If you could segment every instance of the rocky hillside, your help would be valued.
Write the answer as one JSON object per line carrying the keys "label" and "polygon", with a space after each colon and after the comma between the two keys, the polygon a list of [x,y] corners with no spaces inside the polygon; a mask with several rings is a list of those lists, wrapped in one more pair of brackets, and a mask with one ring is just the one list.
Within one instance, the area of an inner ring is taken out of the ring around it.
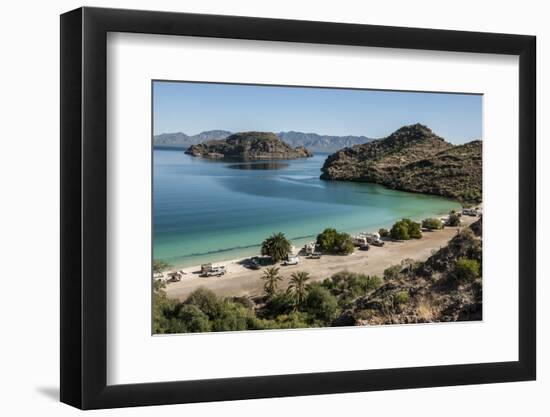
{"label": "rocky hillside", "polygon": [[482,319],[482,276],[465,274],[456,264],[466,261],[477,266],[481,273],[482,255],[482,247],[481,240],[475,236],[471,229],[464,229],[451,240],[447,246],[441,249],[424,262],[415,262],[411,260],[405,260],[401,264],[386,271],[384,284],[371,294],[355,301],[353,307],[345,313],[345,317],[355,325],[439,322],[446,322]]}
{"label": "rocky hillside", "polygon": [[468,202],[481,202],[482,184],[482,144],[480,140],[457,146],[450,144],[423,125],[416,124],[400,128],[386,138],[343,149],[329,156],[322,169],[321,179],[371,182],[381,184],[394,189],[439,195]]}
{"label": "rocky hillside", "polygon": [[303,158],[312,156],[312,153],[303,147],[294,148],[285,143],[273,133],[265,132],[244,132],[231,135],[225,139],[209,141],[191,146],[184,152],[190,155],[197,157],[202,157],[215,159],[257,160],[292,159]]}
{"label": "rocky hillside", "polygon": [[[311,152],[335,152],[343,148],[365,143],[374,140],[364,136],[339,136],[321,135],[314,133],[307,133],[292,131],[275,133],[276,135],[286,143],[293,147],[303,146]],[[191,136],[181,132],[171,133],[165,133],[154,136],[154,145],[158,147],[179,147],[184,148],[211,140],[225,139],[232,134],[232,132],[221,130],[212,130],[199,133]]]}

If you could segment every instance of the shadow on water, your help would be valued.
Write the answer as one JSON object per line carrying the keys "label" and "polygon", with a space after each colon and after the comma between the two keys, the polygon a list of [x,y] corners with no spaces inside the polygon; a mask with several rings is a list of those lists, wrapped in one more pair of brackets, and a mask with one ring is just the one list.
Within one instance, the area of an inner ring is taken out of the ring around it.
{"label": "shadow on water", "polygon": [[395,209],[408,206],[411,202],[411,198],[418,202],[423,201],[444,203],[445,199],[434,196],[426,196],[388,189],[380,185],[374,184],[333,181],[324,181],[316,177],[296,176],[283,176],[256,178],[258,177],[242,177],[237,181],[230,177],[220,177],[216,179],[226,189],[235,192],[255,196],[288,199],[325,204],[331,204],[385,209],[389,207]]}
{"label": "shadow on water", "polygon": [[233,169],[246,170],[279,170],[287,168],[290,166],[288,163],[284,163],[273,161],[269,161],[267,162],[254,162],[235,164],[228,165],[227,168]]}

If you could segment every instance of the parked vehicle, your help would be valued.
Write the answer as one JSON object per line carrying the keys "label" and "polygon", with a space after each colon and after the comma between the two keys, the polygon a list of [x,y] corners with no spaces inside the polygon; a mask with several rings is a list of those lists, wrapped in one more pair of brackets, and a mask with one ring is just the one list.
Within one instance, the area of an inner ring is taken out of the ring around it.
{"label": "parked vehicle", "polygon": [[359,250],[364,251],[368,251],[370,249],[370,245],[367,243],[368,244],[364,244],[359,247]]}
{"label": "parked vehicle", "polygon": [[352,241],[354,245],[355,246],[359,246],[359,247],[368,243],[367,241],[367,237],[363,235],[352,236]]}
{"label": "parked vehicle", "polygon": [[310,259],[320,259],[322,255],[321,252],[315,252],[311,253],[308,257]]}
{"label": "parked vehicle", "polygon": [[167,277],[168,277],[167,281],[170,282],[178,282],[182,279],[184,274],[183,271],[174,271],[176,272],[172,272],[168,273]]}
{"label": "parked vehicle", "polygon": [[371,233],[365,232],[360,235],[362,235],[368,239],[379,240],[381,239],[380,233],[376,232]]}
{"label": "parked vehicle", "polygon": [[378,238],[378,239],[373,238],[369,238],[368,241],[369,244],[373,246],[381,247],[384,246],[385,242]]}
{"label": "parked vehicle", "polygon": [[225,266],[212,266],[212,264],[204,264],[202,265],[201,266],[201,276],[203,277],[222,276],[227,272]]}
{"label": "parked vehicle", "polygon": [[478,215],[478,211],[475,209],[464,208],[462,211],[462,214],[465,215],[473,217],[475,217]]}
{"label": "parked vehicle", "polygon": [[314,253],[316,248],[316,242],[310,242],[306,244],[305,243],[303,250],[306,255],[310,255]]}
{"label": "parked vehicle", "polygon": [[261,269],[261,265],[260,264],[256,259],[252,258],[248,260],[247,261],[244,266],[250,269],[257,270]]}
{"label": "parked vehicle", "polygon": [[204,274],[205,274],[212,269],[213,266],[212,263],[201,264],[201,275]]}
{"label": "parked vehicle", "polygon": [[287,259],[283,262],[283,265],[298,265],[299,263],[299,256],[292,255],[288,255]]}

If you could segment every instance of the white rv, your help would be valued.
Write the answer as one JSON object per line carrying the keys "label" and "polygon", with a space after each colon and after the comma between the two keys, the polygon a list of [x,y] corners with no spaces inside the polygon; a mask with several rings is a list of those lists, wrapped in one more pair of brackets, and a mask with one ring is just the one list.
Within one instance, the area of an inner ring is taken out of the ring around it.
{"label": "white rv", "polygon": [[380,235],[378,232],[368,233],[370,232],[365,232],[361,234],[367,238],[367,239],[380,240]]}
{"label": "white rv", "polygon": [[299,263],[299,256],[290,254],[286,257],[288,258],[283,262],[283,265],[298,265]]}
{"label": "white rv", "polygon": [[367,244],[367,237],[364,235],[358,235],[352,237],[352,241],[354,245],[355,246],[362,246]]}
{"label": "white rv", "polygon": [[465,208],[462,210],[462,214],[465,215],[474,217],[478,215],[478,211],[475,209]]}
{"label": "white rv", "polygon": [[314,253],[316,248],[316,242],[310,242],[306,244],[303,249],[305,254],[308,255],[310,255]]}
{"label": "white rv", "polygon": [[382,246],[385,244],[384,243],[381,239],[380,234],[376,232],[372,233],[364,233],[363,235],[366,239],[367,243],[368,243],[374,246]]}

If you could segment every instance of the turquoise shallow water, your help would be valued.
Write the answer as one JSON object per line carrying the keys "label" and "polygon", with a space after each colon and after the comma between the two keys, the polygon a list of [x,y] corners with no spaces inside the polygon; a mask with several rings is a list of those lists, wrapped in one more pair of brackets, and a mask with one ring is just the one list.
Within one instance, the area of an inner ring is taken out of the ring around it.
{"label": "turquoise shallow water", "polygon": [[460,207],[459,203],[441,198],[391,190],[374,184],[323,181],[319,179],[320,169],[327,155],[316,155],[312,158],[272,163],[259,162],[245,163],[210,161],[191,157],[176,149],[154,149],[153,225],[154,229],[153,253],[155,259],[161,259],[179,267],[183,267],[238,258],[259,253],[260,243],[273,232],[283,232],[298,247],[311,240],[326,227],[333,227],[346,232],[374,231],[391,225],[395,220],[405,217],[419,219]]}

